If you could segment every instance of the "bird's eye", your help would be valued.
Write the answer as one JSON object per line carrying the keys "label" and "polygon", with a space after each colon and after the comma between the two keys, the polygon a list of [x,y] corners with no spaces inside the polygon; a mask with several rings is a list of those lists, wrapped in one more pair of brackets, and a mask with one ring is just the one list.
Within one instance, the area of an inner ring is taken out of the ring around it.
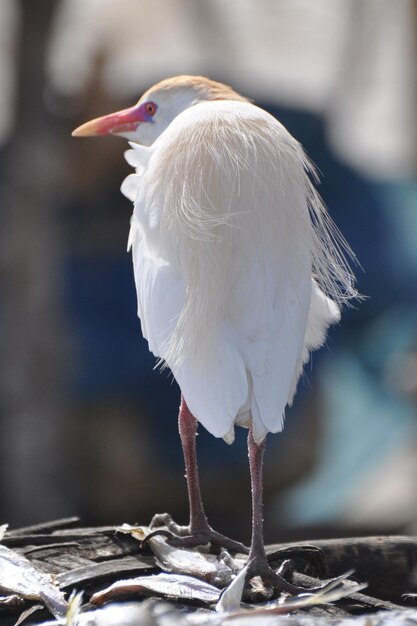
{"label": "bird's eye", "polygon": [[145,107],[148,115],[152,116],[156,113],[157,107],[157,105],[153,102],[148,102]]}

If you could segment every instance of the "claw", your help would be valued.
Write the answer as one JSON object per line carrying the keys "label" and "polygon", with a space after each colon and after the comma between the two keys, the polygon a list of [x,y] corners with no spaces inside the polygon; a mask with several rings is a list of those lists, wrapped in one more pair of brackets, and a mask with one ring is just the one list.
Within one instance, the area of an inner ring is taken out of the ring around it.
{"label": "claw", "polygon": [[153,537],[159,536],[163,536],[167,538],[168,538],[168,540],[176,538],[174,534],[168,530],[161,528],[162,529],[157,529],[148,534],[141,542],[141,549],[145,547]]}

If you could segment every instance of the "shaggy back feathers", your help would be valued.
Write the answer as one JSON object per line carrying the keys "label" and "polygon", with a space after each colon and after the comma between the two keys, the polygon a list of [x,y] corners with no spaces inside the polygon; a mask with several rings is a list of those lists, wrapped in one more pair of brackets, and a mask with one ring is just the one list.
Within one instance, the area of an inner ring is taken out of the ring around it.
{"label": "shaggy back feathers", "polygon": [[[138,212],[142,208],[157,221],[160,254],[165,255],[186,280],[186,299],[174,330],[159,356],[172,367],[181,363],[185,357],[193,360],[196,367],[207,362],[214,342],[213,337],[221,320],[232,322],[238,313],[235,306],[245,306],[244,302],[236,303],[232,296],[234,280],[241,280],[240,271],[245,265],[245,249],[250,264],[254,253],[259,264],[286,274],[296,293],[298,277],[291,262],[285,262],[297,250],[301,262],[311,263],[311,269],[321,290],[335,302],[344,302],[354,296],[353,278],[343,253],[348,247],[328,215],[308,176],[313,170],[300,145],[272,116],[248,103],[215,101],[195,105],[179,115],[153,145],[144,181],[146,195],[136,208]],[[259,302],[260,316],[268,298],[268,276],[265,285],[265,302]],[[159,84],[168,88],[169,80]]]}

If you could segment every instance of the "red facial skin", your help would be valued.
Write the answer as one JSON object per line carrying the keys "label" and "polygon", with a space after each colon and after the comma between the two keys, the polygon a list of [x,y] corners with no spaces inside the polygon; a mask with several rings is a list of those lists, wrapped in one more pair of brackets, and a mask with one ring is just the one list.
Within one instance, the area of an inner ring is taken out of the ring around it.
{"label": "red facial skin", "polygon": [[153,101],[148,101],[138,105],[107,115],[92,120],[82,125],[73,131],[72,136],[92,136],[117,134],[134,131],[140,123],[147,122],[152,122],[158,106]]}

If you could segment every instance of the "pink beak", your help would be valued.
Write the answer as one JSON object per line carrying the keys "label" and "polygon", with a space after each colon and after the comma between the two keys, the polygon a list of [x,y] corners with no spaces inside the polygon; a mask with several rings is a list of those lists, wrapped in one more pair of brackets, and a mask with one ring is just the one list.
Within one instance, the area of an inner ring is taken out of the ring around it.
{"label": "pink beak", "polygon": [[85,136],[93,136],[117,134],[125,132],[134,131],[141,122],[149,121],[142,107],[135,106],[110,114],[94,119],[81,125],[72,132],[72,136],[80,137]]}

